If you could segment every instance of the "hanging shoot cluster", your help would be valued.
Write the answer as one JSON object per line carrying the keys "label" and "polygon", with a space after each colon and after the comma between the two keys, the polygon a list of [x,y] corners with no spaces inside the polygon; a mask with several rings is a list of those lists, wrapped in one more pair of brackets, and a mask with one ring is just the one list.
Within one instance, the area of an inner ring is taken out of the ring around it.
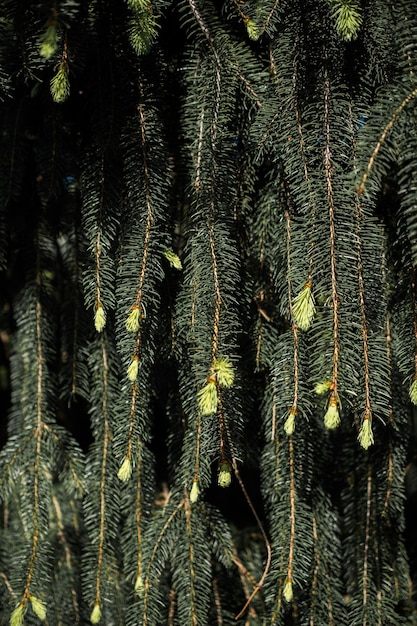
{"label": "hanging shoot cluster", "polygon": [[3,427],[0,458],[0,624],[158,626],[259,625],[360,626],[409,624],[410,572],[404,541],[404,478],[409,442],[411,406],[417,402],[417,6],[408,0],[177,0],[4,0],[0,9],[0,197],[0,385]]}

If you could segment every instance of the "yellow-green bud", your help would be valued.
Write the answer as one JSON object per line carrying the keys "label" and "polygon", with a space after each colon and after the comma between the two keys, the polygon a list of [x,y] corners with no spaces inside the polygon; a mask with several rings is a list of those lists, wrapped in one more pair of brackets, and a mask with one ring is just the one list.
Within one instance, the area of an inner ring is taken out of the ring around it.
{"label": "yellow-green bud", "polygon": [[336,30],[343,41],[348,41],[356,39],[362,23],[362,19],[358,2],[355,0],[333,0],[334,7],[333,16],[336,20]]}
{"label": "yellow-green bud", "polygon": [[135,592],[140,596],[138,597],[142,597],[144,593],[144,584],[141,573],[136,576],[135,587],[134,585]]}
{"label": "yellow-green bud", "polygon": [[293,599],[293,587],[291,579],[287,579],[284,586],[283,593],[284,598],[287,602],[291,602]]}
{"label": "yellow-green bud", "polygon": [[182,270],[182,264],[180,259],[178,255],[171,250],[170,249],[166,249],[163,254],[166,258],[172,267],[178,270]]}
{"label": "yellow-green bud", "polygon": [[46,616],[46,606],[45,602],[42,601],[30,594],[29,599],[30,599],[33,611],[38,618],[42,621],[45,620]]}
{"label": "yellow-green bud", "polygon": [[127,0],[127,3],[130,9],[134,11],[149,10],[150,8],[150,0]]}
{"label": "yellow-green bud", "polygon": [[217,391],[217,387],[215,381],[209,380],[203,388],[198,391],[197,398],[198,404],[202,415],[211,415],[215,413],[217,409],[218,396]]}
{"label": "yellow-green bud", "polygon": [[125,457],[117,475],[118,477],[121,481],[126,482],[130,479],[132,472],[132,465],[131,460],[127,457]]}
{"label": "yellow-green bud", "polygon": [[138,306],[134,305],[131,309],[125,325],[128,332],[137,332],[139,328],[139,324],[140,310]]}
{"label": "yellow-green bud", "polygon": [[90,616],[90,620],[92,624],[97,624],[100,622],[101,616],[101,607],[99,603],[95,603],[92,611]]}
{"label": "yellow-green bud", "polygon": [[296,413],[292,410],[291,410],[288,416],[284,425],[284,430],[288,436],[290,436],[294,433],[295,427],[295,419]]}
{"label": "yellow-green bud", "polygon": [[259,37],[259,30],[257,25],[254,21],[249,18],[248,17],[245,21],[245,23],[246,27],[249,38],[253,40],[257,40]]}
{"label": "yellow-green bud", "polygon": [[215,360],[213,367],[216,374],[217,381],[220,386],[228,388],[232,386],[234,381],[234,372],[233,365],[227,357],[221,358]]}
{"label": "yellow-green bud", "polygon": [[413,404],[417,405],[417,378],[415,379],[414,379],[409,389],[409,395],[411,400]]}
{"label": "yellow-green bud", "polygon": [[57,48],[57,31],[56,24],[52,22],[48,27],[46,31],[39,37],[39,52],[42,57],[48,60],[52,57],[55,52]]}
{"label": "yellow-green bud", "polygon": [[362,447],[366,450],[374,443],[374,439],[372,429],[372,419],[369,414],[364,416],[363,420],[358,436],[358,440]]}
{"label": "yellow-green bud", "polygon": [[329,401],[328,407],[326,413],[324,417],[324,424],[327,429],[332,430],[337,428],[340,424],[340,418],[337,400],[335,396],[332,396]]}
{"label": "yellow-green bud", "polygon": [[315,308],[314,297],[312,293],[312,287],[310,282],[307,282],[298,295],[292,300],[292,311],[294,319],[300,329],[306,331],[310,326],[315,314]]}
{"label": "yellow-green bud", "polygon": [[136,354],[133,358],[131,363],[128,368],[127,373],[128,378],[131,382],[135,382],[137,378],[138,374],[139,364],[139,359],[137,355]]}
{"label": "yellow-green bud", "polygon": [[225,488],[231,485],[231,469],[229,463],[225,461],[223,461],[220,466],[218,477],[218,485],[221,487]]}
{"label": "yellow-green bud", "polygon": [[9,623],[10,626],[23,626],[24,622],[24,618],[26,610],[26,605],[19,604],[14,610],[11,615]]}
{"label": "yellow-green bud", "polygon": [[314,388],[315,393],[319,395],[322,395],[326,393],[331,389],[332,383],[331,381],[322,381],[324,382],[317,383]]}
{"label": "yellow-green bud", "polygon": [[106,316],[103,308],[101,304],[98,304],[96,308],[95,317],[94,322],[96,331],[101,333],[105,326],[106,322]]}
{"label": "yellow-green bud", "polygon": [[[152,44],[156,38],[158,30],[157,18],[153,14],[151,10],[135,12],[129,21],[129,27],[128,31],[130,42],[134,51],[139,55],[147,54],[150,50]],[[151,9],[151,5],[149,3],[149,9]]]}
{"label": "yellow-green bud", "polygon": [[52,99],[57,103],[63,103],[68,97],[70,93],[70,84],[68,76],[68,68],[66,64],[61,64],[58,69],[57,73],[52,78],[50,82],[50,88]]}
{"label": "yellow-green bud", "polygon": [[193,503],[197,502],[199,495],[200,491],[199,486],[199,481],[196,479],[194,479],[191,490],[190,495],[190,502]]}

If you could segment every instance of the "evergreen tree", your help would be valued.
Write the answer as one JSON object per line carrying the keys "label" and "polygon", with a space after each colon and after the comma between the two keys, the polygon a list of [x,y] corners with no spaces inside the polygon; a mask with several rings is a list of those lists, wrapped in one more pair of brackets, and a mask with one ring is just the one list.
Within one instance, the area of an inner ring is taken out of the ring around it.
{"label": "evergreen tree", "polygon": [[0,624],[226,626],[230,624],[292,626],[394,626],[413,623],[412,580],[415,576],[416,535],[405,519],[417,491],[412,405],[417,401],[417,8],[416,0],[102,0],[3,0],[0,9],[0,146],[1,393],[3,426],[0,459]]}

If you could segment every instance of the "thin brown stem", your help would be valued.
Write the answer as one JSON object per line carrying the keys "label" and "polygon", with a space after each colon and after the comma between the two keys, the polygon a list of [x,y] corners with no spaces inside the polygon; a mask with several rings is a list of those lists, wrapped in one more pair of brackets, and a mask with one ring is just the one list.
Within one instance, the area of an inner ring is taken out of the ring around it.
{"label": "thin brown stem", "polygon": [[214,361],[217,355],[219,338],[219,327],[220,319],[221,301],[222,303],[220,288],[215,248],[214,235],[214,228],[213,224],[210,224],[209,229],[210,245],[210,249],[212,261],[215,296],[215,305],[213,325],[212,350],[212,361]]}
{"label": "thin brown stem", "polygon": [[138,445],[139,450],[137,457],[137,470],[136,477],[137,475],[136,488],[136,509],[135,513],[136,517],[136,529],[137,551],[137,568],[136,577],[142,579],[142,458],[141,451],[142,445],[139,440]]}
{"label": "thin brown stem", "polygon": [[41,294],[41,280],[40,253],[38,247],[37,252],[36,294],[36,346],[37,368],[37,387],[36,410],[36,425],[34,433],[35,439],[35,451],[33,467],[33,510],[32,521],[33,525],[32,540],[32,544],[27,576],[22,600],[21,603],[24,607],[30,594],[30,587],[34,573],[35,565],[40,538],[39,515],[39,488],[41,465],[41,449],[43,417],[43,369],[44,361],[42,345],[42,310],[40,298]]}
{"label": "thin brown stem", "polygon": [[213,590],[214,600],[216,611],[217,626],[223,626],[222,612],[222,608],[220,596],[218,586],[217,580],[215,577],[213,580]]}
{"label": "thin brown stem", "polygon": [[372,468],[370,463],[368,467],[367,488],[366,517],[366,519],[364,549],[363,564],[362,589],[363,611],[363,626],[367,626],[367,613],[368,611],[367,606],[368,582],[368,568],[369,566],[368,559],[370,536],[372,499]]}
{"label": "thin brown stem", "polygon": [[299,381],[299,369],[298,346],[298,327],[294,320],[292,304],[291,273],[291,218],[288,210],[285,211],[286,225],[286,243],[287,265],[287,277],[288,299],[290,314],[290,318],[292,323],[293,343],[293,368],[294,378],[293,401],[291,410],[296,416],[298,409]]}
{"label": "thin brown stem", "polygon": [[327,194],[329,213],[330,241],[331,290],[331,295],[333,311],[333,363],[332,390],[335,397],[339,397],[337,388],[338,382],[339,348],[339,314],[338,316],[339,303],[337,283],[336,262],[336,239],[335,216],[335,209],[333,193],[332,171],[333,171],[331,150],[330,147],[330,87],[329,80],[326,76],[325,84],[324,99],[325,141],[324,162],[327,190]]}
{"label": "thin brown stem", "polygon": [[274,13],[275,12],[280,0],[275,0],[274,4],[265,20],[262,25],[261,27],[261,31],[265,31],[267,29],[272,18]]}
{"label": "thin brown stem", "polygon": [[188,562],[190,570],[190,586],[191,614],[192,626],[197,626],[198,622],[196,609],[197,603],[195,584],[194,554],[194,549],[192,535],[191,516],[192,514],[191,507],[187,492],[186,491],[184,501],[184,508],[189,555]]}
{"label": "thin brown stem", "polygon": [[107,351],[104,336],[101,337],[101,345],[102,379],[103,387],[101,407],[101,412],[103,420],[103,432],[100,487],[99,531],[97,557],[96,585],[95,586],[95,605],[101,605],[101,579],[104,551],[106,524],[106,489],[107,467],[107,459],[109,451],[110,439],[110,428],[108,412],[108,362]]}
{"label": "thin brown stem", "polygon": [[253,599],[262,587],[270,567],[271,559],[271,548],[270,543],[259,516],[250,498],[239,472],[236,457],[229,427],[227,422],[225,422],[225,427],[229,444],[233,469],[245,499],[254,517],[263,538],[267,554],[266,562],[262,576],[252,593],[239,613],[235,616],[235,620],[238,620],[243,615],[247,608],[251,603]]}

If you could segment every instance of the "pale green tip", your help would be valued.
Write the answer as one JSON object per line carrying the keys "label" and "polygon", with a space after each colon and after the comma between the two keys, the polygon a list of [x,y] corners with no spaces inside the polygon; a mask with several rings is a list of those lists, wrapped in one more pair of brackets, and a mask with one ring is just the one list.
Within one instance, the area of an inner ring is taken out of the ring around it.
{"label": "pale green tip", "polygon": [[220,468],[218,476],[218,485],[221,487],[225,488],[231,485],[231,469],[229,463],[225,462],[221,462]]}
{"label": "pale green tip", "polygon": [[68,97],[70,93],[70,84],[68,74],[68,68],[66,64],[62,64],[58,69],[57,73],[53,76],[50,82],[50,90],[52,98],[56,103],[63,103]]}
{"label": "pale green tip", "polygon": [[39,38],[39,52],[42,57],[48,60],[52,57],[55,52],[57,48],[57,29],[55,24],[51,24],[43,34]]}
{"label": "pale green tip", "polygon": [[232,386],[234,382],[234,370],[233,365],[227,357],[216,359],[214,362],[213,368],[216,374],[218,384],[222,387],[228,388]]}
{"label": "pale green tip", "polygon": [[96,603],[92,611],[90,616],[90,620],[92,624],[97,624],[100,622],[101,618],[101,609],[100,604]]}
{"label": "pale green tip", "polygon": [[179,257],[176,253],[169,249],[166,249],[163,254],[164,254],[170,265],[172,267],[175,269],[180,270],[182,269],[182,265],[181,261]]}
{"label": "pale green tip", "polygon": [[315,393],[319,395],[322,395],[326,393],[330,390],[332,385],[331,381],[324,381],[316,384],[314,388]]}
{"label": "pale green tip", "polygon": [[333,0],[334,7],[333,18],[336,19],[336,30],[343,41],[350,41],[356,39],[358,35],[362,22],[362,16],[361,18],[359,3],[355,0]]}
{"label": "pale green tip", "polygon": [[291,580],[287,579],[285,585],[284,584],[283,594],[284,598],[287,602],[291,602],[293,599],[293,586]]}
{"label": "pale green tip", "polygon": [[197,502],[200,493],[199,484],[198,480],[194,480],[192,486],[190,494],[190,502],[193,503]]}
{"label": "pale green tip", "polygon": [[127,370],[127,375],[128,379],[132,382],[135,382],[137,378],[138,374],[139,364],[139,360],[137,355],[135,355],[132,360],[132,361]]}
{"label": "pale green tip", "polygon": [[130,479],[132,472],[132,464],[129,458],[125,457],[117,475],[120,480],[124,482],[126,482]]}
{"label": "pale green tip", "polygon": [[127,0],[128,6],[134,11],[149,10],[150,6],[150,0]]}
{"label": "pale green tip", "polygon": [[142,597],[144,593],[144,584],[142,576],[139,573],[136,577],[135,585],[134,588],[139,597]]}
{"label": "pale green tip", "polygon": [[137,332],[139,328],[139,323],[140,311],[138,306],[134,305],[131,309],[125,325],[128,332]]}
{"label": "pale green tip", "polygon": [[417,405],[417,377],[412,383],[409,389],[409,395],[411,400],[413,404]]}
{"label": "pale green tip", "polygon": [[102,332],[105,326],[106,322],[106,316],[103,308],[101,304],[98,304],[96,309],[94,321],[96,331],[98,332]]}
{"label": "pale green tip", "polygon": [[10,626],[23,626],[24,622],[24,618],[26,610],[26,605],[19,604],[14,610],[11,615],[10,617],[10,621],[9,622]]}
{"label": "pale green tip", "polygon": [[290,411],[289,415],[288,416],[284,425],[284,430],[288,436],[290,436],[294,433],[295,427],[295,418],[296,416],[294,411]]}
{"label": "pale green tip", "polygon": [[310,326],[313,320],[315,313],[315,308],[314,297],[312,292],[311,283],[306,283],[306,284],[297,296],[292,300],[292,311],[294,319],[300,329],[306,331]]}
{"label": "pale green tip", "polygon": [[46,606],[45,602],[42,601],[32,595],[29,596],[33,611],[38,618],[42,621],[46,619]]}
{"label": "pale green tip", "polygon": [[202,415],[210,415],[214,414],[217,410],[218,395],[217,391],[217,387],[215,381],[209,380],[203,388],[198,391],[197,398],[198,404]]}
{"label": "pale green tip", "polygon": [[372,445],[374,444],[374,438],[372,428],[372,420],[369,415],[364,417],[358,436],[358,440],[361,446],[366,450]]}
{"label": "pale green tip", "polygon": [[245,24],[249,38],[253,40],[257,40],[259,37],[259,29],[257,25],[252,19],[248,18],[245,20]]}
{"label": "pale green tip", "polygon": [[339,410],[337,404],[337,400],[333,397],[331,397],[329,403],[328,408],[324,417],[324,424],[327,429],[332,430],[336,429],[340,424],[340,419]]}

